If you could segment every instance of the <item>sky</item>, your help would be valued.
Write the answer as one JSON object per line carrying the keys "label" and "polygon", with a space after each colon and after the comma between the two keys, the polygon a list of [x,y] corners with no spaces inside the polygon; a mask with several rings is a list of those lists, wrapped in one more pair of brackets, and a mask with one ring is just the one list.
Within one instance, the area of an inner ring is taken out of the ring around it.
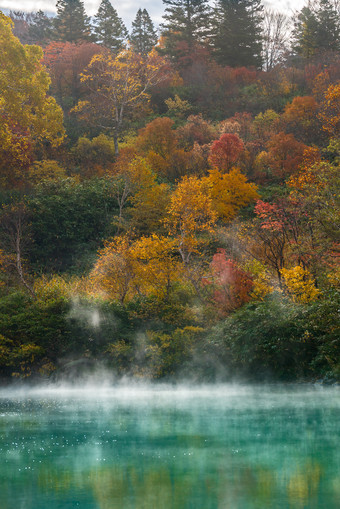
{"label": "sky", "polygon": [[[116,8],[120,17],[129,25],[135,17],[136,13],[139,8],[146,8],[153,20],[155,24],[160,24],[164,9],[162,0],[125,0],[121,1],[115,0],[111,0],[112,5]],[[55,12],[55,8],[56,0],[0,0],[0,8],[26,11],[31,12],[35,12],[40,9],[46,12]],[[299,9],[307,2],[304,0],[264,0],[264,4],[276,10],[290,14]],[[87,14],[92,16],[96,13],[101,0],[85,0],[84,2]]]}

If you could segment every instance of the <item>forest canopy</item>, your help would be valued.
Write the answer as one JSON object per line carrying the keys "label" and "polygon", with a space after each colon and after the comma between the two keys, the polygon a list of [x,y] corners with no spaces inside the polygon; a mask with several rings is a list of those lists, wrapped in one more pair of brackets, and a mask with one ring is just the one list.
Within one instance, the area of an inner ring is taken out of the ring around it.
{"label": "forest canopy", "polygon": [[137,11],[130,32],[110,0],[102,0],[94,17],[90,19],[81,0],[58,0],[54,18],[41,11],[0,13],[0,195],[0,376],[4,381],[13,377],[49,377],[64,373],[74,365],[104,365],[118,375],[163,379],[179,376],[210,380],[223,376],[283,380],[336,380],[340,377],[339,284],[340,42],[339,3],[331,0],[309,1],[292,19],[264,7],[260,0],[218,0],[213,4],[205,0],[163,0],[164,15],[158,28],[144,7]]}

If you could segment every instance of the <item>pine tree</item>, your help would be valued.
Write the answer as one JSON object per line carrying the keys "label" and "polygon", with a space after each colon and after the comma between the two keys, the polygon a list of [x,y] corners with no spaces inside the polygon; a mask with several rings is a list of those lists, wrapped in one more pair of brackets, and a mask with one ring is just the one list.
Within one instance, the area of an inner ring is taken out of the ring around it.
{"label": "pine tree", "polygon": [[317,50],[317,44],[318,22],[315,13],[310,6],[304,6],[298,14],[294,24],[293,37],[293,43],[292,47],[294,52],[298,55],[308,59],[315,55]]}
{"label": "pine tree", "polygon": [[330,0],[320,0],[319,7],[316,12],[316,16],[318,24],[316,40],[318,51],[340,51],[340,18],[338,13],[335,9]]}
{"label": "pine tree", "polygon": [[29,27],[29,35],[32,42],[37,43],[37,42],[41,44],[49,42],[53,37],[53,24],[52,19],[47,16],[42,10],[39,10],[34,16],[31,23]]}
{"label": "pine tree", "polygon": [[55,39],[66,42],[76,43],[82,41],[88,41],[92,39],[91,34],[90,19],[86,14],[83,2],[80,0],[58,0],[56,5],[57,9],[57,16],[54,21],[55,35]]}
{"label": "pine tree", "polygon": [[222,65],[226,65],[234,67],[251,66],[258,68],[262,67],[262,33],[263,7],[260,0],[217,0],[214,19],[215,33],[213,40],[213,44],[216,60]]}
{"label": "pine tree", "polygon": [[121,50],[128,35],[128,32],[121,18],[119,18],[117,11],[114,9],[109,0],[102,0],[97,13],[95,16],[95,28],[94,30],[97,42],[110,49],[115,52],[119,52]]}
{"label": "pine tree", "polygon": [[157,34],[152,21],[146,9],[139,9],[136,15],[135,19],[132,23],[132,30],[130,40],[136,52],[144,55],[148,54],[157,43]]}
{"label": "pine tree", "polygon": [[183,42],[187,45],[189,52],[197,44],[204,43],[210,32],[210,9],[208,0],[162,0],[166,7],[163,17],[164,21],[161,26],[162,30],[162,34],[166,40],[167,52],[171,55],[176,55],[176,49],[179,44]]}

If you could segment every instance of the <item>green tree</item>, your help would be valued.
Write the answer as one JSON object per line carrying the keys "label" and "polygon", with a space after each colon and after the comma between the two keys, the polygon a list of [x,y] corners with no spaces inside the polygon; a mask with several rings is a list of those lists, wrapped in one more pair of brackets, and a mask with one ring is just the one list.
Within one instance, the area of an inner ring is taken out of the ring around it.
{"label": "green tree", "polygon": [[153,23],[146,9],[139,9],[136,15],[135,19],[132,23],[132,30],[130,40],[136,52],[140,53],[144,55],[148,54],[157,43],[157,34]]}
{"label": "green tree", "polygon": [[176,55],[179,47],[185,45],[190,52],[197,43],[203,43],[210,32],[210,10],[208,0],[163,0],[165,7],[165,14],[162,16],[164,21],[161,26],[162,34],[165,38],[166,52],[172,56]]}
{"label": "green tree", "polygon": [[91,34],[90,19],[86,14],[84,4],[81,0],[58,0],[56,5],[57,9],[57,16],[54,21],[55,35],[55,39],[65,42],[77,43],[78,42],[91,40]]}
{"label": "green tree", "polygon": [[311,7],[307,6],[300,11],[294,24],[293,37],[293,50],[299,55],[307,59],[313,57],[317,51],[318,37],[318,21],[314,10]]}
{"label": "green tree", "polygon": [[254,66],[260,68],[262,64],[262,35],[263,7],[260,0],[217,0],[214,19],[215,28],[214,32],[213,43],[216,59],[221,64],[233,67],[250,66]]}
{"label": "green tree", "polygon": [[42,10],[39,10],[34,16],[31,23],[29,27],[29,35],[31,40],[36,43],[43,44],[47,44],[53,37],[53,24],[52,19],[45,14]]}
{"label": "green tree", "polygon": [[317,20],[318,22],[317,39],[316,39],[318,51],[324,50],[339,51],[340,47],[340,20],[339,15],[332,4],[331,0],[320,0],[318,9],[316,13]]}
{"label": "green tree", "polygon": [[128,32],[122,20],[118,15],[116,9],[114,9],[109,0],[102,0],[97,13],[95,16],[95,26],[94,31],[97,42],[110,49],[115,52],[117,52],[123,48],[124,42],[128,36]]}

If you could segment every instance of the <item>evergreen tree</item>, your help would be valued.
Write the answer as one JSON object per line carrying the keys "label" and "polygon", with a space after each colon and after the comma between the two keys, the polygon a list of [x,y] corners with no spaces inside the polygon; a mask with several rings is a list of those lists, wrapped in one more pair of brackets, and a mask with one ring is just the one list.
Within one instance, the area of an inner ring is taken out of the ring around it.
{"label": "evergreen tree", "polygon": [[216,60],[222,65],[226,65],[234,67],[247,66],[253,66],[260,68],[262,64],[262,35],[263,7],[260,0],[217,0],[214,19],[215,31],[213,40],[213,44]]}
{"label": "evergreen tree", "polygon": [[338,12],[335,9],[330,0],[320,0],[319,7],[316,12],[316,16],[318,25],[317,29],[316,44],[319,51],[340,51],[340,20]]}
{"label": "evergreen tree", "polygon": [[88,41],[92,39],[91,34],[90,19],[86,14],[83,2],[80,0],[58,0],[56,5],[57,9],[57,16],[54,21],[55,35],[55,39],[66,42],[76,43],[82,41]]}
{"label": "evergreen tree", "polygon": [[183,42],[187,45],[189,51],[197,44],[204,43],[210,32],[210,9],[208,0],[162,0],[166,7],[163,17],[164,21],[161,26],[162,32],[166,39],[166,51],[171,55],[176,55],[176,50],[179,44]]}
{"label": "evergreen tree", "polygon": [[117,11],[114,9],[109,0],[102,0],[97,13],[95,16],[95,27],[94,29],[96,40],[99,43],[115,52],[119,52],[124,45],[124,40],[128,37],[128,32],[121,18],[119,18]]}
{"label": "evergreen tree", "polygon": [[293,42],[292,46],[293,50],[296,54],[308,59],[315,55],[317,50],[317,44],[318,22],[315,13],[310,6],[304,6],[298,14],[295,23],[294,21]]}
{"label": "evergreen tree", "polygon": [[157,34],[152,21],[146,9],[139,9],[136,15],[135,19],[132,23],[132,30],[130,40],[136,52],[144,55],[148,54],[157,43]]}
{"label": "evergreen tree", "polygon": [[53,24],[52,19],[47,16],[42,10],[39,10],[33,17],[32,21],[29,27],[29,35],[33,43],[41,43],[39,44],[48,43],[53,37]]}

